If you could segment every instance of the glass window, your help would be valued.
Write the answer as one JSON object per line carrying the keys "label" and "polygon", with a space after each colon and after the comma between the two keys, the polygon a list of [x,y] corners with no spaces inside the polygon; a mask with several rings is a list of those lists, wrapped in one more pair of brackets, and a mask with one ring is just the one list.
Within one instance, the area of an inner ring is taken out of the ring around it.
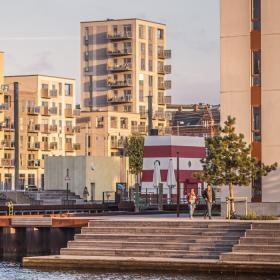
{"label": "glass window", "polygon": [[162,40],[164,37],[164,33],[163,29],[157,29],[157,39],[158,39]]}
{"label": "glass window", "polygon": [[64,87],[65,96],[71,96],[71,91],[72,85],[70,84],[65,84]]}
{"label": "glass window", "polygon": [[151,71],[152,73],[153,69],[153,61],[151,60],[149,60],[148,65],[149,71]]}
{"label": "glass window", "polygon": [[148,38],[149,40],[153,40],[153,27],[149,27],[148,30]]}
{"label": "glass window", "polygon": [[141,60],[141,70],[144,70],[145,72],[145,60],[143,57]]}
{"label": "glass window", "polygon": [[252,12],[251,10],[252,24],[252,30],[257,30],[257,31],[261,29],[261,1],[259,0],[251,0]]}
{"label": "glass window", "polygon": [[145,43],[141,43],[140,45],[141,51],[141,55],[145,55]]}
{"label": "glass window", "polygon": [[257,106],[259,107],[254,107],[252,108],[253,122],[252,120],[253,126],[253,141],[261,141],[261,107]]}
{"label": "glass window", "polygon": [[252,86],[260,86],[261,84],[261,51],[256,51],[252,52]]}
{"label": "glass window", "polygon": [[151,56],[153,55],[153,45],[152,44],[148,44],[148,55]]}
{"label": "glass window", "polygon": [[149,76],[149,87],[152,87],[153,85],[153,76]]}
{"label": "glass window", "polygon": [[140,39],[144,39],[144,26],[143,25],[139,25],[139,37]]}

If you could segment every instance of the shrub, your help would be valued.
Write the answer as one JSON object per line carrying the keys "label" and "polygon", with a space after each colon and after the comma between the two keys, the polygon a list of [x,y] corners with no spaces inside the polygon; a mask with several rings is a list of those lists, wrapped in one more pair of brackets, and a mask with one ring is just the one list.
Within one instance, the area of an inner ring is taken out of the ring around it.
{"label": "shrub", "polygon": [[268,215],[259,215],[259,216],[254,212],[252,212],[246,215],[243,215],[238,218],[241,220],[277,220],[278,218],[274,216]]}

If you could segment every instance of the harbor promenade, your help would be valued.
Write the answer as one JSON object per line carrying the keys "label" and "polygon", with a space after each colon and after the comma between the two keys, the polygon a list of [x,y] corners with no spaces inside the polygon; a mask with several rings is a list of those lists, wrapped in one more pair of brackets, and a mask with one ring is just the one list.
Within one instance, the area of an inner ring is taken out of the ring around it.
{"label": "harbor promenade", "polygon": [[160,271],[194,271],[270,273],[280,273],[280,221],[248,221],[215,219],[211,220],[198,219],[190,220],[185,217],[139,216],[125,217],[97,217],[90,219],[88,225],[82,228],[81,233],[75,235],[74,240],[68,242],[67,247],[61,249],[59,255],[32,257],[24,257],[22,266],[33,268],[45,268],[56,269],[60,268],[73,269],[103,269],[135,271],[139,270]]}

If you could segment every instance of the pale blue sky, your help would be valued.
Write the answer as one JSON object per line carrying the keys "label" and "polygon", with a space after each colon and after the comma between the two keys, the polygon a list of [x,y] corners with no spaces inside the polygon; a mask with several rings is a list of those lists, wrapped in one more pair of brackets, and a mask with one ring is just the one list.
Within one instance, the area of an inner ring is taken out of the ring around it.
{"label": "pale blue sky", "polygon": [[161,22],[167,24],[167,47],[172,49],[172,75],[169,76],[173,83],[170,93],[173,97],[173,103],[189,103],[198,102],[219,103],[219,0],[95,0],[0,0],[1,11],[0,22],[0,49],[6,53],[6,75],[25,74],[31,74],[35,73],[71,77],[75,78],[78,85],[80,77],[79,56],[79,22],[89,20],[100,20],[108,18],[130,18],[134,17]]}

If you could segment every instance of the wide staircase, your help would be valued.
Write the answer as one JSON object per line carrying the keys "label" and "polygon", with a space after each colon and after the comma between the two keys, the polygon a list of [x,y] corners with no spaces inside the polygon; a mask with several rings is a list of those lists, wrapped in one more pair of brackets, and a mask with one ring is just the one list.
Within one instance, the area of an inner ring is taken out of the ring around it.
{"label": "wide staircase", "polygon": [[72,192],[68,192],[68,201],[67,200],[67,191],[65,190],[46,190],[42,191],[28,191],[24,192],[24,195],[33,201],[33,204],[48,205],[65,205],[68,203],[71,205],[74,204],[82,204],[84,201],[79,196]]}
{"label": "wide staircase", "polygon": [[280,223],[275,223],[272,222],[268,223],[252,223],[251,228],[246,230],[245,236],[240,238],[239,243],[233,246],[232,252],[225,253],[221,254],[220,259],[221,261],[230,262],[258,262],[263,263],[270,262],[280,263]]}
{"label": "wide staircase", "polygon": [[130,257],[175,258],[192,259],[205,259],[218,260],[221,253],[232,252],[232,247],[238,243],[240,237],[244,236],[246,230],[250,228],[250,223],[236,223],[208,221],[170,221],[124,220],[115,220],[98,220],[90,221],[87,227],[82,228],[81,233],[76,235],[74,240],[68,242],[68,247],[61,249],[61,257],[66,256],[107,256]]}

